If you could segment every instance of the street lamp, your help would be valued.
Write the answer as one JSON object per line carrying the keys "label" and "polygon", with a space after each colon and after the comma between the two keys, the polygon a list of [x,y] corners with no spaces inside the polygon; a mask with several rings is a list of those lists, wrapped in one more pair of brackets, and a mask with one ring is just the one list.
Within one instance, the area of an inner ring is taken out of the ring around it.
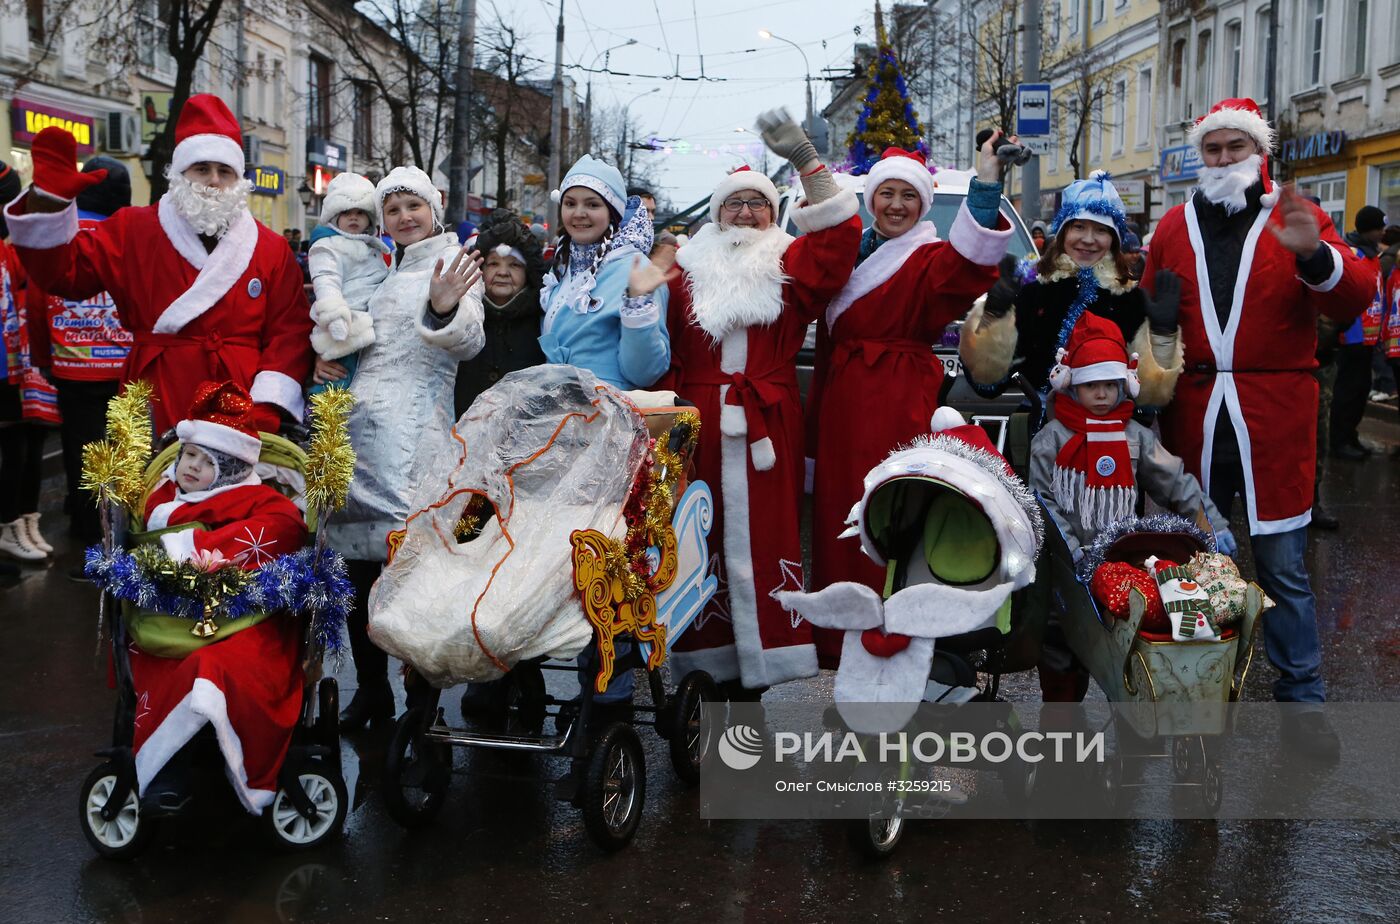
{"label": "street lamp", "polygon": [[617,159],[620,166],[624,163],[623,158],[627,157],[627,164],[626,179],[630,184],[631,178],[631,158],[627,153],[627,138],[629,127],[629,116],[630,106],[642,97],[660,92],[661,87],[655,87],[637,95],[624,106],[622,116],[622,122]]}
{"label": "street lamp", "polygon": [[811,77],[810,64],[804,50],[797,43],[777,35],[766,29],[760,29],[758,33],[759,37],[764,40],[777,40],[788,44],[795,48],[803,57],[806,74],[806,120],[803,127],[809,136],[813,133],[813,119]]}
{"label": "street lamp", "polygon": [[591,153],[592,143],[592,128],[591,87],[593,72],[600,57],[604,62],[604,69],[608,68],[610,60],[610,52],[619,48],[626,47],[637,44],[637,39],[629,39],[623,42],[605,49],[595,57],[589,67],[585,103],[585,113],[586,153]]}

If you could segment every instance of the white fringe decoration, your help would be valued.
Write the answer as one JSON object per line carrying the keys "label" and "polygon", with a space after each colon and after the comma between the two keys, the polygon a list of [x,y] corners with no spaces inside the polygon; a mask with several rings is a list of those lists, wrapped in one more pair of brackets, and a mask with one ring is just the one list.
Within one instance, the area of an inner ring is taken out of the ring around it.
{"label": "white fringe decoration", "polygon": [[1078,507],[1080,526],[1086,530],[1095,530],[1132,515],[1136,502],[1137,492],[1135,487],[1090,488],[1086,486],[1086,477],[1084,473],[1056,465],[1052,477],[1052,490],[1058,503],[1067,514],[1074,513]]}

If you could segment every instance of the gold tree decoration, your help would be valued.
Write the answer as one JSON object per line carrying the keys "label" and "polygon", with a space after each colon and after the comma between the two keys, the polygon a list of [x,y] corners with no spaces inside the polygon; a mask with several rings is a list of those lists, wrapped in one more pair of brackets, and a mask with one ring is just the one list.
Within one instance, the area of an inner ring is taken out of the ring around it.
{"label": "gold tree decoration", "polygon": [[307,449],[306,487],[305,496],[308,508],[316,512],[319,544],[325,517],[344,506],[355,467],[356,455],[351,445],[348,432],[348,419],[355,402],[353,395],[345,388],[330,387],[311,397],[312,433]]}

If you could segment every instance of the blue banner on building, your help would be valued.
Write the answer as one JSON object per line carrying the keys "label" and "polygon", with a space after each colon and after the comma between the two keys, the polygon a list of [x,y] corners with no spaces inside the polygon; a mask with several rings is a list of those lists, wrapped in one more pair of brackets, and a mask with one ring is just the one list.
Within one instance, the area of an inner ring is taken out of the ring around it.
{"label": "blue banner on building", "polygon": [[1162,181],[1169,182],[1191,180],[1196,177],[1202,164],[1198,151],[1194,145],[1183,145],[1163,149],[1161,156],[1159,174]]}

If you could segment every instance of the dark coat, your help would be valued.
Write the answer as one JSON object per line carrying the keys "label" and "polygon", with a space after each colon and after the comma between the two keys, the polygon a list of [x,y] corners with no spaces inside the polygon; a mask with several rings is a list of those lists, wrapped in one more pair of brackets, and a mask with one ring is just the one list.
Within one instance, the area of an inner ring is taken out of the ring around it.
{"label": "dark coat", "polygon": [[[1061,328],[1078,295],[1079,285],[1077,275],[1051,282],[1035,281],[1024,286],[1016,303],[1017,344],[1015,361],[1011,371],[1024,373],[1037,390],[1047,384],[1049,372],[1055,363]],[[1132,344],[1146,318],[1144,295],[1137,287],[1118,295],[1098,285],[1096,298],[1089,304],[1087,310],[1116,324],[1122,333],[1126,344]]]}
{"label": "dark coat", "polygon": [[477,356],[459,364],[455,388],[455,416],[459,418],[479,395],[508,373],[544,363],[546,359],[538,342],[542,314],[538,291],[527,286],[504,306],[496,306],[488,296],[483,300],[485,345]]}

